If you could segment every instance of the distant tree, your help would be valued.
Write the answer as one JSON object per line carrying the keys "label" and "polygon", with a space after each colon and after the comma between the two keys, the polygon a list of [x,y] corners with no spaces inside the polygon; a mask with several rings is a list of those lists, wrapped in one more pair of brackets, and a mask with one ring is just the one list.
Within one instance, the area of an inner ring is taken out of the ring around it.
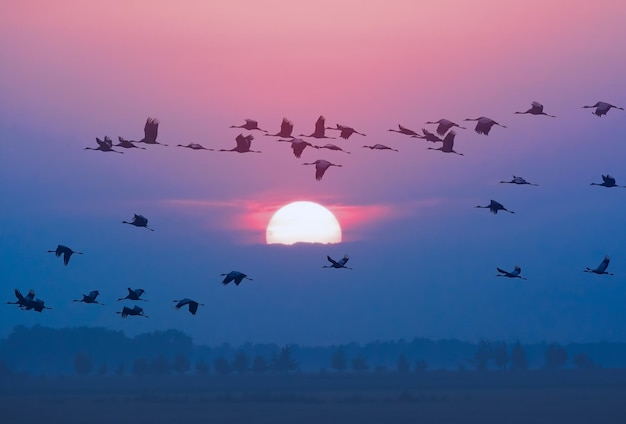
{"label": "distant tree", "polygon": [[93,362],[90,356],[87,353],[81,352],[74,355],[74,367],[77,373],[81,376],[85,376],[89,374],[92,370],[93,366]]}
{"label": "distant tree", "polygon": [[210,368],[209,366],[204,359],[198,359],[195,366],[196,372],[198,375],[202,375],[204,376],[209,374],[210,372]]}
{"label": "distant tree", "polygon": [[406,358],[405,354],[401,354],[398,358],[397,362],[396,367],[397,372],[402,373],[408,373],[410,370],[410,365],[407,359]]}
{"label": "distant tree", "polygon": [[221,376],[225,376],[230,374],[232,372],[232,368],[228,361],[223,357],[219,357],[214,360],[214,369],[216,373],[217,374]]}
{"label": "distant tree", "polygon": [[232,367],[237,373],[241,375],[247,373],[249,370],[249,357],[245,352],[240,350],[235,356],[234,361],[233,359]]}
{"label": "distant tree", "polygon": [[121,376],[125,374],[125,366],[123,362],[121,362],[116,369],[116,371],[115,372],[117,376]]}
{"label": "distant tree", "polygon": [[506,370],[507,364],[509,360],[508,352],[507,350],[507,346],[505,342],[501,342],[494,345],[492,349],[492,355],[494,364],[498,369],[502,370]]}
{"label": "distant tree", "polygon": [[343,347],[339,347],[333,354],[331,360],[331,368],[339,372],[345,371],[347,368],[347,359]]}
{"label": "distant tree", "polygon": [[565,365],[567,361],[568,357],[567,351],[559,343],[553,343],[548,345],[545,352],[545,367],[548,369],[557,369]]}
{"label": "distant tree", "polygon": [[493,352],[491,344],[487,340],[481,339],[478,346],[473,358],[468,361],[473,364],[473,365],[477,371],[486,371],[488,368],[488,362],[493,358]]}
{"label": "distant tree", "polygon": [[98,376],[105,376],[108,372],[108,368],[106,363],[102,363],[100,367],[98,368],[97,373]]}
{"label": "distant tree", "polygon": [[179,352],[176,356],[172,365],[172,369],[177,373],[181,375],[182,375],[189,371],[190,369],[190,362],[185,355],[181,352]]}
{"label": "distant tree", "polygon": [[351,359],[351,366],[354,371],[361,372],[366,371],[370,368],[368,364],[367,359],[364,355],[361,354]]}
{"label": "distant tree", "polygon": [[528,370],[528,363],[526,357],[525,351],[520,342],[518,340],[513,347],[511,351],[510,360],[510,369],[515,371],[524,370]]}
{"label": "distant tree", "polygon": [[423,359],[419,359],[415,361],[415,368],[414,368],[416,372],[421,372],[425,371],[428,367],[428,363]]}
{"label": "distant tree", "polygon": [[132,368],[132,374],[137,377],[142,377],[146,375],[150,372],[150,367],[148,362],[147,359],[143,358],[138,358],[133,361]]}
{"label": "distant tree", "polygon": [[279,355],[275,355],[272,361],[272,368],[275,372],[282,373],[287,373],[298,369],[298,364],[292,357],[291,347],[288,344],[280,349]]}
{"label": "distant tree", "polygon": [[163,355],[160,355],[151,363],[150,368],[151,371],[154,375],[161,376],[169,374],[172,368],[170,364],[167,360]]}
{"label": "distant tree", "polygon": [[574,356],[573,361],[575,365],[578,369],[589,369],[594,368],[597,366],[594,362],[586,353],[582,352]]}
{"label": "distant tree", "polygon": [[251,370],[255,373],[258,374],[262,374],[268,371],[269,370],[269,366],[265,358],[261,355],[258,355],[254,358]]}

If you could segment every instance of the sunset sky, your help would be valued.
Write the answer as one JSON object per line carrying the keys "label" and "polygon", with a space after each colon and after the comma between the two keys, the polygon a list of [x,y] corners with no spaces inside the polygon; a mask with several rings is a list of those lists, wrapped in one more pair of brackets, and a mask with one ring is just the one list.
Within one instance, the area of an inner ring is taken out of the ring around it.
{"label": "sunset sky", "polygon": [[[540,341],[626,341],[626,220],[626,189],[591,186],[607,173],[626,186],[626,111],[614,109],[601,118],[581,107],[601,100],[626,108],[625,5],[622,1],[573,2],[544,0],[306,1],[39,1],[1,2],[0,8],[0,297],[13,302],[13,288],[32,289],[53,309],[38,313],[0,304],[0,337],[5,337],[15,325],[103,326],[132,334],[175,327],[208,344],[252,342],[323,344],[416,337]],[[342,225],[342,244],[266,245],[266,227],[275,210],[293,201],[315,201],[331,210]],[[348,125],[367,135],[333,140],[306,139],[315,144],[333,143],[352,153],[307,149],[297,160],[288,145],[256,131],[229,128],[251,117],[272,134],[278,132],[283,116],[294,122],[294,134],[310,134],[320,114],[329,126]],[[415,130],[436,128],[424,122],[447,118],[468,128],[458,129],[454,147],[464,157],[426,149],[437,145],[388,131],[402,125]],[[160,119],[158,141],[168,144],[119,154],[85,150],[105,135],[140,140],[147,116]],[[126,287],[145,288],[147,319],[119,319]],[[194,142],[216,150],[234,148],[237,134],[254,134],[253,154],[195,151],[174,146]],[[464,118],[490,117],[508,128],[494,127],[488,136],[478,135]],[[195,316],[172,309],[172,300],[187,296],[207,304]],[[67,267],[47,251],[62,243],[85,254],[73,257]],[[222,287],[220,274],[233,270],[245,272],[255,280]],[[320,158],[339,164],[316,182],[313,167],[301,165]],[[327,255],[337,258],[349,253],[352,270],[324,269]],[[154,232],[121,224],[135,213],[146,215]],[[512,270],[518,264],[527,281],[496,278],[496,267]],[[97,288],[105,307],[70,302]],[[496,199],[516,214],[493,214],[474,206],[487,204]],[[581,272],[600,263],[609,254],[611,276]],[[513,114],[528,109],[536,100],[554,117]],[[539,187],[498,183],[519,174]],[[363,149],[376,143],[386,144],[400,152]]]}

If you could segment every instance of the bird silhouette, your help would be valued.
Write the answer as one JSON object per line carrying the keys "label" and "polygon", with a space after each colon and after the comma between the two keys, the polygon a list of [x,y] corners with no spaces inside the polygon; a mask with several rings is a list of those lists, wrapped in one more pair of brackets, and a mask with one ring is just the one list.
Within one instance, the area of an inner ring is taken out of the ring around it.
{"label": "bird silhouette", "polygon": [[41,312],[45,309],[51,309],[49,310],[53,309],[45,306],[45,302],[42,300],[38,298],[35,299],[30,301],[29,301],[26,306],[21,309],[28,310],[33,310],[37,312]]}
{"label": "bird silhouette", "polygon": [[137,227],[142,227],[147,229],[151,231],[155,230],[147,226],[148,222],[148,219],[143,216],[144,215],[134,214],[132,222],[124,221],[121,223],[133,225]]}
{"label": "bird silhouette", "polygon": [[466,128],[447,119],[441,119],[437,121],[429,121],[425,123],[428,124],[438,124],[436,131],[438,134],[443,136],[449,130],[453,127],[457,127],[462,129],[466,129]]}
{"label": "bird silhouette", "polygon": [[428,147],[428,149],[433,150],[439,150],[445,153],[453,153],[459,155],[463,155],[463,153],[460,153],[453,150],[454,140],[456,133],[454,130],[452,130],[444,137],[442,146],[438,148]]}
{"label": "bird silhouette", "polygon": [[500,181],[500,183],[507,183],[521,185],[529,185],[538,186],[538,184],[531,183],[524,179],[524,178],[516,176],[513,176],[513,179],[510,181]]}
{"label": "bird silhouette", "polygon": [[127,318],[129,316],[142,316],[146,318],[148,318],[148,317],[144,312],[142,308],[136,305],[132,308],[131,308],[124,306],[121,312],[119,311],[115,313],[117,314],[121,314],[122,319],[123,318]]}
{"label": "bird silhouette", "polygon": [[286,118],[283,118],[281,125],[280,131],[278,133],[274,134],[263,134],[266,136],[272,136],[284,138],[292,138],[293,124],[293,123]]}
{"label": "bird silhouette", "polygon": [[602,175],[603,183],[591,183],[591,185],[596,185],[605,187],[610,188],[615,187],[619,187],[626,188],[626,186],[621,186],[616,184],[616,179],[611,176],[607,174],[608,175]]}
{"label": "bird silhouette", "polygon": [[411,136],[413,138],[417,138],[432,142],[439,142],[443,141],[442,139],[433,133],[425,129],[422,129],[423,135],[419,135],[419,134]]}
{"label": "bird silhouette", "polygon": [[308,137],[333,139],[336,137],[329,137],[325,135],[325,120],[324,116],[320,116],[316,122],[314,132],[308,135],[302,134],[298,135],[301,136]]}
{"label": "bird silhouette", "polygon": [[387,131],[396,132],[405,135],[414,136],[418,136],[420,135],[416,132],[412,130],[402,126],[403,125],[398,125],[399,129],[398,130],[394,129],[390,129]]}
{"label": "bird silhouette", "polygon": [[320,149],[327,149],[337,151],[339,151],[350,154],[351,152],[346,151],[341,148],[340,147],[333,144],[326,144],[322,146],[317,146],[319,150]]}
{"label": "bird silhouette", "polygon": [[600,102],[595,103],[594,105],[584,106],[581,108],[595,108],[595,110],[591,112],[599,117],[606,115],[611,108],[619,109],[620,110],[624,110],[624,108],[616,106],[613,105],[605,102],[600,101]]}
{"label": "bird silhouette", "polygon": [[524,112],[513,112],[516,114],[526,114],[539,115],[543,115],[551,117],[555,117],[557,116],[546,114],[548,113],[543,112],[543,105],[538,102],[534,101],[531,104],[531,108]]}
{"label": "bird silhouette", "polygon": [[256,130],[267,133],[267,131],[259,128],[258,126],[258,122],[254,120],[250,119],[245,119],[245,123],[243,125],[237,126],[232,126],[229,128],[242,128],[248,130]]}
{"label": "bird silhouette", "polygon": [[232,280],[237,286],[241,283],[243,279],[253,280],[254,279],[248,277],[247,274],[242,273],[238,271],[232,271],[228,273],[219,274],[222,276],[226,276],[225,277],[222,282],[223,286],[229,284]]}
{"label": "bird silhouette", "polygon": [[476,208],[487,208],[489,209],[491,213],[496,214],[500,210],[506,211],[510,213],[516,213],[507,209],[500,203],[494,200],[491,200],[489,205],[485,206],[476,206]]}
{"label": "bird silhouette", "polygon": [[188,298],[184,298],[180,300],[176,300],[172,301],[178,303],[174,306],[177,310],[187,305],[188,307],[189,312],[193,315],[195,315],[197,311],[199,306],[205,306],[205,305],[197,302]]}
{"label": "bird silhouette", "polygon": [[144,289],[139,289],[141,288],[135,289],[127,288],[129,294],[125,297],[116,299],[119,301],[124,300],[143,301],[147,301],[146,300],[141,298],[141,297],[145,291]]}
{"label": "bird silhouette", "polygon": [[374,150],[389,150],[397,152],[399,151],[397,150],[382,144],[376,144],[369,146],[370,145],[365,145],[361,146],[364,148],[368,148]]}
{"label": "bird silhouette", "polygon": [[196,143],[189,143],[188,145],[184,145],[178,144],[177,147],[182,147],[194,150],[202,150],[213,151],[214,149],[205,148],[205,147],[200,144]]}
{"label": "bird silhouette", "polygon": [[159,144],[157,145],[169,146],[166,144],[160,143],[155,140],[157,140],[158,132],[159,120],[157,119],[148,117],[144,126],[144,138],[136,141],[131,141],[134,143],[142,143],[154,145]]}
{"label": "bird silhouette", "polygon": [[503,277],[514,278],[518,278],[526,280],[526,278],[520,276],[521,271],[520,267],[516,265],[513,271],[511,272],[506,271],[498,267],[497,271],[501,273],[496,276]]}
{"label": "bird silhouette", "polygon": [[26,308],[29,303],[30,302],[34,301],[35,292],[31,288],[26,296],[22,295],[22,294],[18,288],[14,289],[14,293],[17,299],[15,302],[5,302],[8,304],[15,304],[19,306],[19,308]]}
{"label": "bird silhouette", "polygon": [[119,143],[114,145],[114,146],[118,146],[124,148],[136,148],[146,150],[144,149],[146,148],[137,146],[131,141],[127,140],[120,136],[118,136],[118,139]]}
{"label": "bird silhouette", "polygon": [[477,118],[468,118],[463,121],[478,121],[475,127],[475,131],[480,134],[488,135],[494,125],[501,126],[499,127],[507,128],[506,126],[502,125],[491,119],[486,117],[481,117]]}
{"label": "bird silhouette", "polygon": [[315,165],[316,173],[315,178],[316,176],[316,180],[321,180],[324,174],[329,167],[334,166],[338,167],[342,167],[342,165],[334,164],[328,161],[324,160],[319,160],[319,159],[311,163],[305,163],[302,165]]}
{"label": "bird silhouette", "polygon": [[291,147],[296,158],[300,158],[305,148],[309,146],[316,149],[320,148],[302,139],[298,138],[294,138],[290,140],[276,140],[279,142],[287,142],[291,143]]}
{"label": "bird silhouette", "polygon": [[98,147],[96,148],[86,147],[83,149],[90,150],[96,150],[104,152],[112,152],[119,153],[123,154],[125,152],[120,152],[113,149],[113,143],[111,139],[107,136],[105,136],[104,140],[100,140],[100,139],[96,137],[96,141],[98,145]]}
{"label": "bird silhouette", "polygon": [[607,268],[610,262],[610,258],[609,256],[605,256],[603,260],[598,266],[597,268],[593,269],[587,266],[584,272],[589,272],[601,275],[602,274],[613,275],[613,274],[606,271]]}
{"label": "bird silhouette", "polygon": [[345,266],[349,259],[349,257],[346,253],[343,258],[338,261],[336,261],[329,256],[327,256],[327,260],[332,264],[330,265],[325,265],[321,267],[325,268],[339,268],[352,269],[352,268]]}
{"label": "bird silhouette", "polygon": [[243,134],[239,134],[236,138],[236,146],[232,149],[220,149],[220,151],[231,152],[245,153],[250,152],[260,153],[260,151],[251,150],[251,143],[254,138],[253,135],[249,135],[245,136]]}
{"label": "bird silhouette", "polygon": [[83,302],[89,304],[97,304],[104,305],[104,304],[97,301],[96,299],[99,294],[99,291],[95,290],[90,292],[88,295],[82,294],[83,298],[79,300],[73,300],[73,302]]}
{"label": "bird silhouette", "polygon": [[340,137],[344,139],[348,139],[352,134],[357,134],[362,136],[366,136],[366,135],[355,130],[354,128],[338,124],[336,124],[336,127],[326,127],[326,129],[333,130],[339,130],[340,132]]}
{"label": "bird silhouette", "polygon": [[66,246],[62,245],[58,245],[56,249],[54,250],[49,250],[46,252],[51,253],[55,253],[56,258],[57,257],[61,257],[59,256],[63,255],[63,259],[64,265],[68,265],[70,259],[73,253],[74,254],[84,254],[81,252],[73,251],[73,250]]}

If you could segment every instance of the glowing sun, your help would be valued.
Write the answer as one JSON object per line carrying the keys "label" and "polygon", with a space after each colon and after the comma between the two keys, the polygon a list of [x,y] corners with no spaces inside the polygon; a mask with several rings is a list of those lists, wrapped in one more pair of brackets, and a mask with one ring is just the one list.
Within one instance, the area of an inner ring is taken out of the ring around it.
{"label": "glowing sun", "polygon": [[267,244],[285,244],[290,245],[298,242],[319,243],[337,243],[341,242],[342,236],[341,228],[338,221],[332,213],[326,208],[314,202],[303,201],[299,201],[285,205],[275,212],[268,224],[266,232],[266,240]]}

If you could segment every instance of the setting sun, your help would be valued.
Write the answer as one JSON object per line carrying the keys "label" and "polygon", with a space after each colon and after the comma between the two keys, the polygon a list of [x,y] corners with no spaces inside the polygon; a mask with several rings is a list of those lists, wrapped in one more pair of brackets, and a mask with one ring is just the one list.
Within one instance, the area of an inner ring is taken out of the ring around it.
{"label": "setting sun", "polygon": [[267,244],[285,244],[290,245],[298,242],[319,243],[337,243],[341,242],[342,236],[340,224],[333,214],[326,208],[314,202],[302,201],[294,202],[282,207],[274,213],[268,224],[266,232],[266,240]]}

